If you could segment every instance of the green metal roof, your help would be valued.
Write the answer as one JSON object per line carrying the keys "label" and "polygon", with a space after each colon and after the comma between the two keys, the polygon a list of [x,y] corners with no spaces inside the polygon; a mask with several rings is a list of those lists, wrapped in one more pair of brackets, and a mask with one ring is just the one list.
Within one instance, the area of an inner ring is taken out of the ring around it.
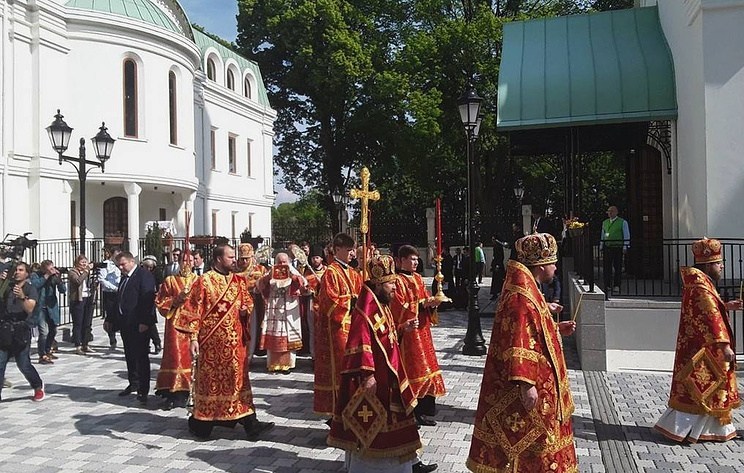
{"label": "green metal roof", "polygon": [[118,15],[141,21],[164,28],[180,35],[184,34],[170,18],[159,8],[148,0],[70,0],[65,4],[69,8],[73,8],[96,11]]}
{"label": "green metal roof", "polygon": [[[258,64],[240,55],[231,49],[226,47],[200,31],[196,28],[193,28],[195,43],[204,55],[208,48],[212,47],[216,49],[221,57],[225,60],[231,58],[235,60],[241,68],[241,72],[247,69],[251,71],[256,81],[256,87],[254,99],[261,104],[267,107],[270,107],[269,101],[260,70]],[[242,78],[239,86],[242,86]]]}
{"label": "green metal roof", "polygon": [[674,71],[671,55],[660,25],[657,6],[580,15],[557,17],[504,24],[502,57],[499,76],[497,127],[502,131],[521,129],[672,119],[677,117]]}

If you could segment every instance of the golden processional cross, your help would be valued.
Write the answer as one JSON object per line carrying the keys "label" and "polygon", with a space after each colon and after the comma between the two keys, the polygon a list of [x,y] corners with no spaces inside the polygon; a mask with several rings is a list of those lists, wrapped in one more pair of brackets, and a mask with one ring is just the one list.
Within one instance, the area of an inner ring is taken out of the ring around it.
{"label": "golden processional cross", "polygon": [[368,212],[369,200],[376,201],[380,200],[380,195],[377,190],[369,191],[370,172],[367,167],[363,167],[360,174],[361,180],[361,189],[351,189],[349,194],[352,199],[360,200],[361,206],[360,231],[362,235],[362,243],[363,251],[361,257],[361,262],[363,279],[367,281],[367,263],[366,259],[367,247],[367,235],[369,227]]}

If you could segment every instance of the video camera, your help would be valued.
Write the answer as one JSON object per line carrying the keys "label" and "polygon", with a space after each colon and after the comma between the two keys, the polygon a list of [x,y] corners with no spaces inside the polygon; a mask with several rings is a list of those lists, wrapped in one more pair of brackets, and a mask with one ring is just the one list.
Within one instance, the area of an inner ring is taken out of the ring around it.
{"label": "video camera", "polygon": [[34,239],[29,239],[28,236],[33,232],[27,232],[22,235],[6,234],[5,238],[0,244],[0,251],[7,257],[16,263],[21,260],[26,249],[32,249],[36,248],[38,244],[38,240]]}
{"label": "video camera", "polygon": [[0,253],[9,258],[9,262],[0,263],[0,272],[6,272],[6,278],[0,281],[0,302],[4,310],[5,302],[13,280],[13,276],[16,267],[21,260],[26,250],[36,248],[38,241],[27,238],[33,232],[27,232],[22,235],[7,234],[0,244]]}

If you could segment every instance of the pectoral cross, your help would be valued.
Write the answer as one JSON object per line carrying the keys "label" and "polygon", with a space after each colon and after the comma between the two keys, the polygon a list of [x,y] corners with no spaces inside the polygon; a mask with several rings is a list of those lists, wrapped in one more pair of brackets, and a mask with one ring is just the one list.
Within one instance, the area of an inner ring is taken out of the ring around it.
{"label": "pectoral cross", "polygon": [[373,327],[375,331],[379,329],[384,332],[385,328],[384,323],[385,323],[385,319],[381,318],[377,313],[374,317],[375,321],[375,323]]}
{"label": "pectoral cross", "polygon": [[361,181],[361,189],[351,189],[349,194],[352,199],[360,200],[361,206],[360,231],[362,235],[363,245],[363,249],[361,257],[361,263],[363,279],[367,281],[367,263],[366,259],[367,247],[367,235],[369,228],[368,208],[370,200],[377,201],[381,198],[377,190],[369,191],[370,172],[367,167],[363,167],[360,173]]}

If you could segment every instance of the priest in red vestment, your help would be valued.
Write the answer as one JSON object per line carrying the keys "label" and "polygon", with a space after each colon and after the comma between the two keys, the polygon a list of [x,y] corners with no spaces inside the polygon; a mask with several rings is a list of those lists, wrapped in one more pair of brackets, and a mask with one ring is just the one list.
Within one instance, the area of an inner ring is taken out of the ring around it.
{"label": "priest in red vestment", "polygon": [[249,378],[249,366],[247,354],[248,333],[247,318],[253,304],[245,278],[233,272],[235,268],[235,250],[229,245],[219,245],[214,249],[213,268],[195,281],[184,306],[174,323],[176,328],[189,334],[191,355],[198,358],[193,391],[193,413],[189,420],[189,430],[198,437],[205,438],[209,436],[214,425],[225,425],[234,426],[237,422],[242,423],[249,440],[256,440],[260,434],[275,424],[257,420]]}
{"label": "priest in red vestment", "polygon": [[508,261],[506,278],[495,318],[488,351],[467,466],[473,472],[533,473],[538,472],[578,472],[577,460],[574,446],[571,419],[574,408],[563,352],[561,336],[570,335],[575,329],[575,321],[555,323],[551,312],[557,314],[563,309],[559,304],[546,302],[540,290],[540,283],[550,281],[555,273],[558,251],[556,241],[549,233],[527,235],[515,243],[517,259]]}
{"label": "priest in red vestment", "polygon": [[246,279],[247,288],[251,295],[253,302],[253,309],[249,315],[250,319],[248,326],[250,331],[249,354],[249,360],[256,351],[264,350],[264,340],[262,336],[262,326],[264,322],[265,304],[257,286],[258,280],[266,274],[267,270],[265,266],[257,263],[254,249],[252,244],[248,243],[241,243],[238,248],[237,261],[236,265],[238,274],[242,276]]}
{"label": "priest in red vestment", "polygon": [[325,272],[318,297],[319,301],[319,312],[314,321],[315,326],[314,399],[314,412],[320,415],[331,417],[334,415],[340,380],[341,367],[351,322],[351,313],[362,286],[362,276],[348,265],[355,256],[356,241],[347,234],[339,233],[334,237],[333,246],[334,261],[329,265]]}
{"label": "priest in red vestment", "polygon": [[177,330],[174,326],[174,322],[178,316],[197,276],[192,272],[193,258],[186,246],[178,274],[167,276],[161,285],[155,300],[155,304],[159,312],[165,319],[162,359],[156,382],[155,393],[165,397],[164,409],[169,410],[175,407],[186,407],[186,401],[190,392],[192,377],[191,369],[190,340],[187,333]]}
{"label": "priest in red vestment", "polygon": [[736,355],[733,347],[734,339],[728,316],[728,310],[742,310],[741,298],[724,304],[715,286],[723,271],[722,245],[718,240],[705,238],[694,242],[692,249],[696,266],[680,268],[683,285],[681,312],[676,349],[673,376],[668,407],[654,428],[668,438],[678,442],[688,441],[694,443],[703,440],[725,441],[737,436],[737,432],[732,423],[732,409],[739,407],[740,403],[735,372]]}
{"label": "priest in red vestment", "polygon": [[403,245],[397,251],[399,269],[396,282],[396,290],[391,304],[391,308],[396,324],[401,325],[412,319],[418,319],[418,328],[401,335],[401,350],[403,362],[412,389],[418,400],[415,416],[420,425],[435,426],[436,422],[428,417],[436,415],[435,399],[445,395],[445,388],[441,370],[438,363],[431,333],[431,325],[436,322],[437,315],[436,310],[440,302],[431,297],[417,269],[420,263],[418,250],[410,245]]}
{"label": "priest in red vestment", "polygon": [[[358,473],[374,472],[397,473],[411,473],[416,453],[422,446],[413,415],[416,399],[407,379],[400,357],[398,333],[389,306],[391,295],[395,290],[395,271],[393,258],[389,256],[379,256],[368,261],[369,280],[362,288],[352,315],[347,344],[342,361],[339,396],[334,417],[328,439],[328,444],[345,450],[347,471]],[[412,331],[418,321],[412,318],[401,329]]]}
{"label": "priest in red vestment", "polygon": [[319,300],[318,296],[322,279],[327,268],[324,263],[323,252],[323,248],[319,245],[315,245],[311,251],[308,265],[305,269],[304,276],[307,280],[309,293],[308,298],[308,311],[307,315],[308,327],[308,333],[306,334],[303,326],[303,345],[304,347],[306,340],[308,344],[307,348],[310,356],[314,358],[315,354],[314,346],[315,340],[315,320],[319,311]]}

